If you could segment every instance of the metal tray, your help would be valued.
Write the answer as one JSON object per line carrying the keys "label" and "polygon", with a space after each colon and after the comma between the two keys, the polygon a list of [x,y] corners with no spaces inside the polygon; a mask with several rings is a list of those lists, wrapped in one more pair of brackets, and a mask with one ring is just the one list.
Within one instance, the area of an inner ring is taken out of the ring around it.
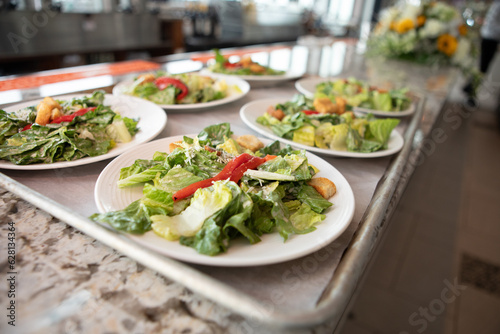
{"label": "metal tray", "polygon": [[255,298],[236,289],[188,265],[163,256],[145,248],[128,238],[113,230],[94,223],[84,216],[50,198],[43,195],[0,172],[0,186],[47,212],[60,220],[168,278],[248,319],[278,328],[309,327],[327,322],[335,324],[339,323],[372,256],[386,223],[394,209],[400,196],[393,195],[402,193],[415,166],[408,163],[409,159],[419,156],[419,145],[413,142],[425,109],[426,97],[421,97],[418,102],[418,107],[405,132],[405,143],[402,149],[392,160],[385,174],[380,181],[355,233],[338,266],[331,276],[314,308],[297,311],[285,311],[269,307]]}

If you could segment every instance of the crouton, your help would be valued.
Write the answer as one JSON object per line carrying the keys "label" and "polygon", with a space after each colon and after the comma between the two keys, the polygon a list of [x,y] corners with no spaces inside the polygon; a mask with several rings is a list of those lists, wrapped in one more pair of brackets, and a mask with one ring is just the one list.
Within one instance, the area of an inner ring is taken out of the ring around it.
{"label": "crouton", "polygon": [[146,73],[148,74],[143,74],[138,76],[137,80],[142,80],[142,83],[152,82],[156,79],[155,75],[151,73]]}
{"label": "crouton", "polygon": [[336,97],[335,100],[336,103],[338,107],[337,114],[341,115],[342,114],[346,111],[346,100],[344,98],[340,97]]}
{"label": "crouton", "polygon": [[176,141],[178,142],[173,142],[169,144],[169,153],[170,153],[177,148],[182,147],[181,145],[182,141]]}
{"label": "crouton", "polygon": [[249,69],[254,73],[264,73],[266,69],[262,66],[258,64],[254,63],[252,64],[250,64]]}
{"label": "crouton", "polygon": [[320,195],[326,199],[328,199],[334,195],[335,195],[336,191],[336,187],[334,183],[328,179],[323,177],[316,177],[307,182],[307,184],[311,186],[317,190]]}
{"label": "crouton", "polygon": [[245,67],[246,68],[250,66],[250,65],[254,63],[253,62],[251,58],[252,57],[247,56],[242,58],[241,58],[240,62],[241,66]]}
{"label": "crouton", "polygon": [[281,121],[285,116],[285,113],[280,109],[275,109],[274,106],[269,106],[268,110],[267,108],[267,113],[271,116]]}
{"label": "crouton", "polygon": [[51,106],[43,101],[37,106],[37,113],[36,117],[35,122],[36,123],[43,126],[49,123],[51,115],[52,115],[52,110]]}
{"label": "crouton", "polygon": [[328,97],[323,97],[325,98],[318,98],[314,99],[313,104],[315,110],[319,112],[324,114],[329,113],[337,113],[338,111],[338,105],[334,104]]}
{"label": "crouton", "polygon": [[254,152],[264,147],[264,145],[256,136],[252,135],[243,135],[238,137],[237,136],[236,142],[241,146]]}
{"label": "crouton", "polygon": [[[42,101],[41,103],[44,103],[48,105],[51,110],[55,108],[62,110],[62,106],[55,100],[51,97],[45,97]],[[38,105],[37,108],[38,110]]]}
{"label": "crouton", "polygon": [[51,112],[51,116],[50,119],[51,121],[57,118],[62,116],[63,115],[60,109],[56,108],[53,108]]}

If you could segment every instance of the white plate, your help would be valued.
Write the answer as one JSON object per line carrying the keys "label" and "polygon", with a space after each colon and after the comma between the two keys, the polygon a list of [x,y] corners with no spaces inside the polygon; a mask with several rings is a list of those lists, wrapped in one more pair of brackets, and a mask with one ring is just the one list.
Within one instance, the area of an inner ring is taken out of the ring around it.
{"label": "white plate", "polygon": [[[16,165],[8,161],[0,160],[0,169],[27,170],[44,170],[80,166],[112,158],[122,153],[135,146],[149,141],[158,135],[165,127],[167,123],[167,116],[164,110],[152,103],[141,99],[129,96],[114,96],[106,93],[103,105],[111,107],[112,110],[123,116],[140,120],[138,123],[139,130],[129,143],[119,143],[112,149],[105,154],[93,157],[86,157],[72,161],[64,161],[47,164],[42,163],[25,165]],[[19,104],[5,108],[5,112],[12,112],[30,106],[38,104],[42,99]],[[54,99],[63,100],[70,100],[76,97],[81,97],[91,95],[89,94],[79,94],[75,95],[55,96]]]}
{"label": "white plate", "polygon": [[403,137],[395,130],[392,131],[388,144],[388,148],[384,150],[368,153],[340,151],[329,149],[324,149],[310,146],[298,143],[292,141],[278,136],[269,128],[258,123],[257,123],[256,119],[265,113],[269,106],[273,106],[280,103],[284,103],[283,99],[273,98],[254,101],[246,104],[240,109],[240,116],[244,123],[257,132],[267,137],[290,145],[296,147],[317,153],[327,155],[343,157],[364,158],[373,158],[391,155],[397,153],[402,147],[404,143]]}
{"label": "white plate", "polygon": [[[327,245],[339,236],[349,225],[353,216],[355,204],[352,189],[342,174],[329,163],[312,154],[307,153],[308,161],[320,170],[318,176],[327,177],[336,184],[337,192],[330,200],[334,205],[326,211],[326,219],[317,225],[317,229],[310,233],[302,235],[292,235],[286,242],[276,233],[263,235],[259,243],[251,245],[243,238],[233,241],[227,252],[213,257],[197,253],[194,249],[180,244],[179,242],[169,241],[156,235],[152,230],[141,236],[126,234],[131,238],[143,245],[165,255],[183,261],[207,265],[222,266],[250,266],[263,265],[287,261],[309,254]],[[156,140],[136,147],[115,159],[103,170],[98,179],[95,188],[95,199],[98,210],[102,213],[122,209],[142,196],[142,186],[119,189],[116,184],[119,178],[120,169],[129,166],[137,159],[150,159],[155,151],[167,151],[169,143],[182,140],[182,136],[177,136]],[[270,140],[262,139],[265,144],[270,143]]]}
{"label": "white plate", "polygon": [[[321,83],[327,81],[331,81],[339,78],[305,78],[307,79],[298,80],[295,84],[296,89],[301,93],[309,97],[313,97],[316,90],[316,86]],[[415,102],[412,102],[408,109],[401,111],[384,111],[372,109],[357,107],[353,107],[353,111],[365,113],[372,113],[373,115],[387,117],[403,117],[412,115],[415,111]]]}
{"label": "white plate", "polygon": [[[241,91],[241,93],[235,92],[222,99],[212,101],[203,103],[187,104],[161,105],[157,105],[168,111],[179,112],[196,112],[205,109],[230,103],[242,98],[250,91],[250,87],[249,83],[242,79],[237,77],[229,77],[212,74],[199,74],[210,76],[215,78],[222,77],[225,79],[228,86],[232,86],[236,85]],[[133,78],[121,82],[114,86],[112,91],[114,95],[128,95],[124,92],[133,84]]]}
{"label": "white plate", "polygon": [[316,86],[321,83],[328,80],[333,80],[336,78],[320,78],[315,77],[311,78],[306,78],[299,80],[295,82],[295,88],[302,94],[309,97],[314,97],[315,92],[316,90]]}
{"label": "white plate", "polygon": [[204,73],[208,73],[222,75],[226,77],[237,77],[246,81],[253,87],[264,87],[276,85],[280,84],[284,82],[297,79],[303,76],[303,73],[293,72],[287,72],[281,75],[244,75],[228,74],[216,73],[212,72],[208,69],[205,69],[200,72]]}
{"label": "white plate", "polygon": [[377,110],[359,107],[353,107],[353,111],[357,112],[366,113],[366,114],[370,113],[376,116],[385,117],[403,117],[412,115],[415,111],[415,104],[416,103],[412,102],[409,107],[408,109],[400,111],[387,111]]}

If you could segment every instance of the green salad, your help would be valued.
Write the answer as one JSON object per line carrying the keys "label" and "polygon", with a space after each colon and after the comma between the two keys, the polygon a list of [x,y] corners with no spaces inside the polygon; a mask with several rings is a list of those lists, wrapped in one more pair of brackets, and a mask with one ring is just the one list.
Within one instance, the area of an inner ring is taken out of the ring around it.
{"label": "green salad", "polygon": [[[297,93],[290,101],[270,107],[267,112],[257,118],[256,122],[269,128],[278,136],[304,145],[326,149],[341,151],[368,153],[386,149],[392,131],[399,124],[399,120],[390,118],[376,119],[370,114],[363,116],[356,116],[352,111],[347,111],[340,114],[334,113],[321,113],[316,110],[325,105],[322,99],[313,99]],[[327,99],[332,106],[337,106]],[[321,104],[315,103],[320,100]]]}
{"label": "green salad", "polygon": [[331,98],[338,97],[345,99],[346,103],[353,107],[359,107],[381,111],[388,111],[395,112],[407,110],[411,104],[411,100],[408,96],[408,89],[406,88],[387,90],[378,89],[374,87],[370,87],[367,82],[352,78],[347,79],[340,79],[332,81],[326,81],[317,85],[314,97],[318,98],[327,97]]}
{"label": "green salad", "polygon": [[160,71],[155,73],[150,73],[141,75],[134,79],[133,83],[124,91],[126,94],[131,95],[145,99],[161,105],[188,104],[203,103],[222,99],[234,93],[241,93],[239,87],[235,85],[229,87],[224,79],[205,76],[195,73],[170,74]]}
{"label": "green salad", "polygon": [[215,54],[215,62],[209,66],[209,70],[215,73],[219,73],[237,75],[254,75],[258,76],[267,75],[281,75],[285,74],[285,71],[276,70],[266,66],[261,65],[253,61],[252,61],[250,57],[242,57],[239,61],[235,62],[230,62],[221,54],[219,50],[214,50]]}
{"label": "green salad", "polygon": [[115,112],[108,106],[102,105],[106,94],[102,91],[96,91],[92,95],[66,101],[54,99],[47,97],[37,105],[30,106],[11,113],[0,110],[0,159],[7,160],[18,165],[24,165],[38,163],[52,163],[60,161],[71,161],[86,157],[98,156],[106,153],[119,142],[129,142],[138,130],[137,125],[138,121],[122,116]]}
{"label": "green salad", "polygon": [[170,153],[156,152],[150,160],[137,160],[131,165],[121,169],[117,188],[143,186],[143,196],[124,209],[90,216],[94,221],[108,224],[118,230],[135,234],[142,234],[152,230],[159,236],[171,241],[178,241],[183,245],[194,248],[198,253],[212,256],[225,252],[234,238],[246,238],[251,245],[259,242],[262,234],[278,232],[285,241],[292,235],[308,233],[315,230],[315,225],[325,219],[325,214],[332,203],[322,196],[330,197],[334,195],[335,184],[326,178],[313,178],[316,169],[309,165],[305,152],[294,150],[289,146],[282,149],[278,140],[254,152],[237,143],[244,143],[231,137],[232,133],[228,122],[207,127],[194,138],[184,137],[182,141],[175,143]]}

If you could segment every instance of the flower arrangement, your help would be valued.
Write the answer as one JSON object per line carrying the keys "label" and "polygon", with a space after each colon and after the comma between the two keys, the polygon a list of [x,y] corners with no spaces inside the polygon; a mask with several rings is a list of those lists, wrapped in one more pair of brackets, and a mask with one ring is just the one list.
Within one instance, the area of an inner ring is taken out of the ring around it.
{"label": "flower arrangement", "polygon": [[450,65],[458,67],[465,76],[478,78],[479,73],[476,67],[477,48],[474,41],[478,34],[466,25],[457,9],[443,2],[421,0],[417,1],[403,1],[385,9],[381,12],[379,20],[369,37],[367,44],[367,54],[434,65]]}

